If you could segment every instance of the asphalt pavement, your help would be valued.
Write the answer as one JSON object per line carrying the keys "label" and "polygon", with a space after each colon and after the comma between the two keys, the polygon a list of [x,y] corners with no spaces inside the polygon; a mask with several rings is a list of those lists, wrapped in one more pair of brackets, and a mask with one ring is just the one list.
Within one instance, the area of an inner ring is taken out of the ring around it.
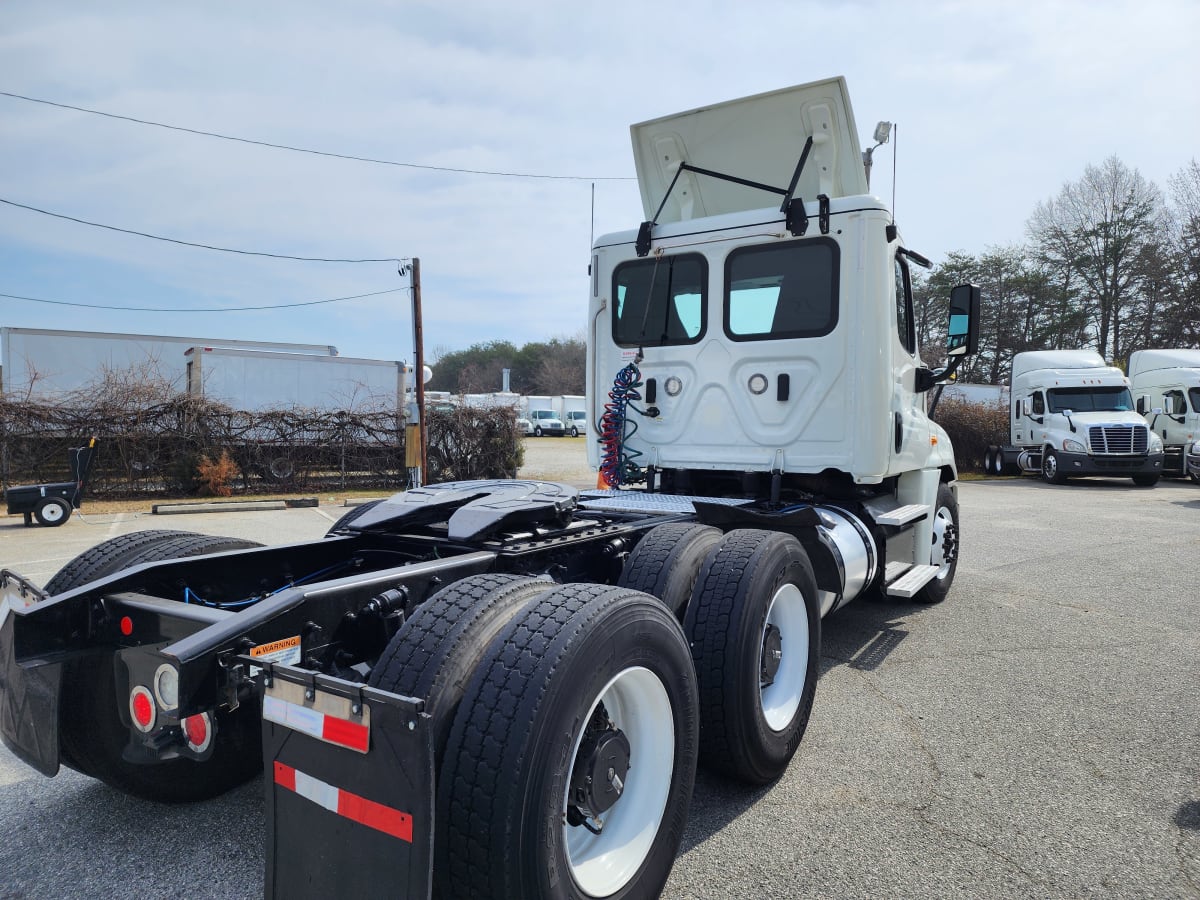
{"label": "asphalt pavement", "polygon": [[[859,600],[823,622],[823,674],[807,735],[785,776],[769,787],[751,791],[701,773],[681,851],[664,894],[665,898],[1200,897],[1200,633],[1194,564],[1200,555],[1200,485],[1166,481],[1149,490],[1118,480],[1091,480],[1054,488],[1027,478],[962,483],[962,556],[951,598],[935,608],[881,600]],[[260,781],[204,804],[171,808],[132,799],[69,770],[46,780],[0,749],[0,898],[91,897],[256,897],[262,894],[263,801]],[[59,529],[21,528],[18,519],[0,519],[0,564],[43,582],[76,553],[114,534],[154,527],[180,528],[281,543],[323,535],[340,507],[207,515],[74,518]]]}

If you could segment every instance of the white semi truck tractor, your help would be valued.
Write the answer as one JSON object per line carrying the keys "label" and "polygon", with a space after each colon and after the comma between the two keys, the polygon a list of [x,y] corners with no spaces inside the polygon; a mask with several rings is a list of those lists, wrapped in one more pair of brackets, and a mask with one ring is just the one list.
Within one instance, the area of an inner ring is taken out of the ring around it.
{"label": "white semi truck tractor", "polygon": [[1153,349],[1131,353],[1129,361],[1131,388],[1138,410],[1145,418],[1151,430],[1160,436],[1164,445],[1164,474],[1189,477],[1200,484],[1200,349]]}
{"label": "white semi truck tractor", "polygon": [[1099,353],[1089,350],[1050,350],[1019,353],[1013,358],[1010,398],[1010,445],[989,447],[985,455],[985,469],[992,474],[1038,473],[1048,483],[1063,484],[1075,476],[1129,477],[1139,486],[1154,486],[1161,477],[1164,463],[1163,441],[1135,410],[1128,380],[1119,368],[1107,365]]}
{"label": "white semi truck tractor", "polygon": [[275,547],[166,531],[124,535],[86,551],[41,588],[11,571],[0,572],[0,735],[19,757],[48,776],[65,764],[131,795],[175,803],[212,797],[266,769],[266,895],[274,897],[370,896],[482,898],[625,898],[657,896],[671,871],[683,833],[697,764],[749,785],[766,785],[784,773],[802,740],[817,693],[822,618],[869,591],[911,603],[939,603],[951,593],[960,547],[955,457],[947,434],[926,416],[926,396],[977,344],[979,289],[964,284],[949,298],[947,367],[930,370],[916,347],[910,266],[929,263],[904,243],[884,203],[870,194],[844,80],[835,78],[633,126],[634,149],[646,216],[640,228],[599,238],[590,255],[587,414],[600,434],[588,453],[606,483],[594,491],[540,481],[455,482],[418,488],[348,512],[323,540]]}

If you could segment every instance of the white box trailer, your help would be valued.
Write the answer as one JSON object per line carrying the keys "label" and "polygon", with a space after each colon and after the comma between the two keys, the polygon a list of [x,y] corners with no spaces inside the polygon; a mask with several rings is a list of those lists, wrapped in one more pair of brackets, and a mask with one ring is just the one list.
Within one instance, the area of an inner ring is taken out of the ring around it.
{"label": "white box trailer", "polygon": [[1063,484],[1072,476],[1101,476],[1130,477],[1138,486],[1151,486],[1158,482],[1163,470],[1163,442],[1135,411],[1128,380],[1120,369],[1106,364],[1100,354],[1090,350],[1054,350],[1019,353],[1013,359],[1010,399],[1010,445],[989,447],[985,454],[985,470],[991,474],[1039,473],[1048,483]]}
{"label": "white box trailer", "polygon": [[1178,349],[1155,349],[1135,352],[1129,358],[1129,376],[1138,411],[1146,418],[1149,427],[1162,438],[1164,445],[1164,474],[1188,475],[1200,483],[1200,349]]}
{"label": "white box trailer", "polygon": [[335,356],[323,356],[204,346],[197,346],[186,349],[186,389],[189,394],[224,403],[234,408],[251,411],[284,407],[345,410],[377,409],[402,410],[405,404],[407,368],[403,362]]}
{"label": "white box trailer", "polygon": [[200,346],[286,352],[312,357],[338,357],[337,347],[329,345],[283,343],[215,338],[4,327],[0,331],[0,362],[3,366],[2,392],[9,399],[51,400],[93,386],[108,373],[139,373],[165,382],[178,391],[185,390],[185,375],[179,356],[189,347]]}

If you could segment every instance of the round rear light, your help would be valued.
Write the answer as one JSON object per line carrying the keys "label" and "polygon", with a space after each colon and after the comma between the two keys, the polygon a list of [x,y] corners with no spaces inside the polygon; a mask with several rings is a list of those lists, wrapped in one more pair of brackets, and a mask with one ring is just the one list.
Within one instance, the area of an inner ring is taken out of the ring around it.
{"label": "round rear light", "polygon": [[209,746],[212,740],[213,732],[212,722],[208,713],[202,713],[185,718],[182,724],[184,735],[190,750],[199,753],[205,751]]}
{"label": "round rear light", "polygon": [[148,732],[153,729],[156,719],[156,708],[150,692],[146,687],[140,685],[133,688],[130,694],[129,707],[132,720],[134,725],[139,731]]}
{"label": "round rear light", "polygon": [[179,699],[179,675],[175,667],[169,664],[163,664],[156,671],[154,679],[154,686],[156,698],[163,709],[168,710],[177,708]]}

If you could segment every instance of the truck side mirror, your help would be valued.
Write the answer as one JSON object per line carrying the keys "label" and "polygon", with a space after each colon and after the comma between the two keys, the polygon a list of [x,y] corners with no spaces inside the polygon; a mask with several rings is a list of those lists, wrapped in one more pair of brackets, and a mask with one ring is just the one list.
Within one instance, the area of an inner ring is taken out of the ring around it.
{"label": "truck side mirror", "polygon": [[1162,410],[1164,414],[1169,416],[1176,414],[1175,407],[1175,402],[1176,398],[1173,396],[1164,396],[1162,400]]}
{"label": "truck side mirror", "polygon": [[1150,404],[1151,400],[1150,395],[1139,395],[1136,401],[1136,411],[1140,414],[1145,415],[1150,408]]}
{"label": "truck side mirror", "polygon": [[1032,398],[1028,397],[1022,398],[1021,405],[1023,413],[1028,418],[1032,413]]}
{"label": "truck side mirror", "polygon": [[947,357],[972,355],[977,351],[981,292],[977,285],[963,284],[953,288],[951,292],[947,336]]}

